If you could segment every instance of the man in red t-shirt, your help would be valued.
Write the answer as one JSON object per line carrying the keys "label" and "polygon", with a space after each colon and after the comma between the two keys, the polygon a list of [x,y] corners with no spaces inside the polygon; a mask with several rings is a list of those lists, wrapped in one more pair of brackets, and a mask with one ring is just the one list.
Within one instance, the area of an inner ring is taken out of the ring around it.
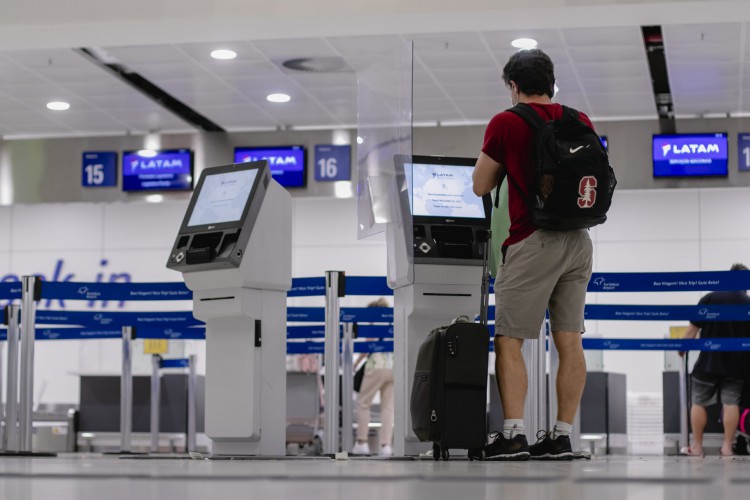
{"label": "man in red t-shirt", "polygon": [[[473,174],[474,193],[480,196],[493,191],[503,173],[508,176],[510,228],[509,236],[503,244],[503,259],[495,285],[496,301],[496,330],[495,334],[496,372],[505,419],[503,429],[484,450],[489,460],[573,459],[569,435],[585,384],[586,370],[581,338],[584,328],[584,310],[586,290],[592,269],[592,244],[587,230],[557,231],[538,229],[534,223],[528,203],[528,195],[535,192],[535,174],[531,159],[534,131],[521,117],[506,110],[493,117],[486,130],[484,144]],[[535,445],[529,446],[525,434],[523,414],[528,382],[522,350],[524,339],[537,339],[548,307],[553,338],[559,354],[557,382],[558,411],[556,424],[551,431],[543,433]],[[527,103],[545,120],[562,119],[562,106],[552,102],[555,80],[553,63],[543,51],[535,49],[520,51],[513,55],[503,69],[503,80],[510,91],[512,104]],[[581,113],[580,119],[591,127],[589,119]]]}

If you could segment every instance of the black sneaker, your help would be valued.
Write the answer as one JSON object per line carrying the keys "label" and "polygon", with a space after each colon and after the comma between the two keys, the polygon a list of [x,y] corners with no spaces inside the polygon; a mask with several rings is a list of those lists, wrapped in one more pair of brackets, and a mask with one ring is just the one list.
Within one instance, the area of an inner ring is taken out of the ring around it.
{"label": "black sneaker", "polygon": [[492,441],[484,448],[485,456],[485,460],[496,461],[524,461],[529,460],[530,455],[529,446],[525,435],[519,434],[510,439],[506,439],[501,432],[492,432],[489,436]]}
{"label": "black sneaker", "polygon": [[540,431],[537,435],[537,442],[529,447],[531,459],[536,460],[572,460],[574,457],[569,436],[558,436],[553,439],[550,432],[544,431]]}

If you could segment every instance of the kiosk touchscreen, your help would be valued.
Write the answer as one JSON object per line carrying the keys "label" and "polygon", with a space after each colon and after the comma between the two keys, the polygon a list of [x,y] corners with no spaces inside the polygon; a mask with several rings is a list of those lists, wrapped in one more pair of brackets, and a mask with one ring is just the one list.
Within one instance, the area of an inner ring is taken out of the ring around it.
{"label": "kiosk touchscreen", "polygon": [[489,229],[491,208],[490,196],[478,197],[473,193],[472,175],[476,160],[468,158],[419,156],[399,156],[396,160],[398,173],[403,172],[407,186],[406,201],[402,198],[402,204],[408,202],[413,221],[413,238],[415,263],[435,264],[476,265],[481,263],[483,246],[479,244],[476,232]]}
{"label": "kiosk touchscreen", "polygon": [[212,441],[212,454],[221,456],[242,455],[276,456],[284,454],[285,419],[279,418],[285,411],[286,293],[291,286],[291,198],[288,192],[272,179],[266,161],[207,168],[202,173],[185,215],[167,263],[168,268],[181,272],[188,288],[192,290],[194,315],[206,323],[206,433]]}

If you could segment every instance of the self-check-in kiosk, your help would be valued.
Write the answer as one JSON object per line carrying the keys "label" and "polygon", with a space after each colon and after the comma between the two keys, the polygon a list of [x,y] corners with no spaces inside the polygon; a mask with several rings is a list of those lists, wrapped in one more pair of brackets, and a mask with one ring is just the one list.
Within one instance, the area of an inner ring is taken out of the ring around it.
{"label": "self-check-in kiosk", "polygon": [[478,232],[488,230],[490,223],[490,196],[478,197],[473,193],[472,175],[476,159],[421,156],[396,156],[396,176],[404,176],[407,189],[401,192],[402,210],[411,214],[413,257],[408,265],[413,265],[413,282],[397,286],[394,291],[394,389],[395,395],[394,452],[397,456],[418,454],[426,449],[424,443],[419,443],[412,431],[409,406],[414,371],[419,347],[431,330],[447,324],[461,314],[473,318],[479,313],[481,292],[484,243],[479,237]]}
{"label": "self-check-in kiosk", "polygon": [[206,323],[207,343],[205,432],[211,440],[213,455],[285,455],[285,413],[286,293],[291,286],[291,196],[272,177],[265,160],[205,169],[199,179],[167,263],[168,268],[181,272],[188,288],[193,291],[194,316]]}

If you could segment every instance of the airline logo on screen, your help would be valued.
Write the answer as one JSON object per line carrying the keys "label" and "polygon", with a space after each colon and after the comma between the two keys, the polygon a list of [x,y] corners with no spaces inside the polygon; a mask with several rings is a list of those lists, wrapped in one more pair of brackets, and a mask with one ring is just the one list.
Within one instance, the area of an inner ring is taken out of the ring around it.
{"label": "airline logo on screen", "polygon": [[155,170],[174,167],[179,168],[183,167],[183,161],[179,158],[170,159],[169,157],[164,159],[136,159],[131,161],[131,170]]}
{"label": "airline logo on screen", "polygon": [[709,143],[705,144],[701,143],[697,144],[693,143],[680,145],[666,143],[662,145],[662,153],[663,157],[667,157],[670,153],[674,155],[691,154],[699,154],[720,153],[720,146],[716,143]]}
{"label": "airline logo on screen", "polygon": [[298,161],[296,156],[291,155],[285,156],[261,155],[249,155],[241,157],[243,163],[253,162],[261,160],[267,160],[269,165],[272,167],[275,166],[296,166]]}

